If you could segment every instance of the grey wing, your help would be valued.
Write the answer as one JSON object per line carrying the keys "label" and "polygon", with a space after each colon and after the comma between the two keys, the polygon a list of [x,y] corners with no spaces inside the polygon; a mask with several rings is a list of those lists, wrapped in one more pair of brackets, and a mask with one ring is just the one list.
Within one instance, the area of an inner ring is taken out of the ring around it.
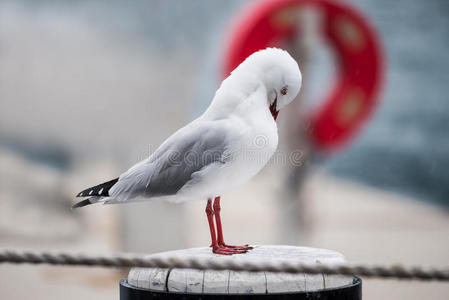
{"label": "grey wing", "polygon": [[194,173],[212,164],[224,164],[232,158],[232,144],[227,127],[219,122],[199,122],[181,129],[173,135],[163,144],[146,160],[139,163],[120,176],[119,181],[112,187],[110,195],[120,201],[124,201],[137,196],[154,197],[174,195],[191,180]]}

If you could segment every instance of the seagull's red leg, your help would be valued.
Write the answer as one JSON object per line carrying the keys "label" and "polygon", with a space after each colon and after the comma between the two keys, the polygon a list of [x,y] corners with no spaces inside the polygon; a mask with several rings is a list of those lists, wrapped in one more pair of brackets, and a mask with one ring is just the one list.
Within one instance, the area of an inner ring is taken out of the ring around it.
{"label": "seagull's red leg", "polygon": [[228,245],[224,242],[220,212],[221,210],[220,201],[220,197],[216,197],[214,200],[213,208],[215,216],[215,219],[217,227],[218,240],[217,242],[219,246],[222,246],[226,248],[231,249],[243,251],[242,253],[246,252],[246,250],[250,250],[254,248],[247,245],[241,246],[236,246]]}
{"label": "seagull's red leg", "polygon": [[206,212],[207,218],[208,220],[211,237],[212,243],[210,247],[213,247],[218,246],[215,230],[213,218],[214,212],[212,208],[212,200],[210,199],[208,199],[205,212]]}
{"label": "seagull's red leg", "polygon": [[244,253],[244,252],[240,250],[230,249],[227,248],[218,244],[215,231],[214,222],[213,218],[214,212],[212,208],[212,199],[208,199],[208,200],[205,211],[208,219],[209,226],[211,237],[212,243],[211,245],[213,253],[225,255],[230,255],[238,253]]}

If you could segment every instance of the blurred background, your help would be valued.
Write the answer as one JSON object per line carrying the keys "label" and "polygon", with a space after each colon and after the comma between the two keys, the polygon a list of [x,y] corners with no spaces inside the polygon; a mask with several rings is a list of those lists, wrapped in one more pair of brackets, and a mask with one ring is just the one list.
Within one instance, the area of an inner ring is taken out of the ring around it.
{"label": "blurred background", "polygon": [[[249,1],[0,1],[0,247],[12,247],[96,252],[127,251],[146,253],[210,245],[203,201],[175,205],[157,202],[124,205],[92,206],[76,211],[70,210],[75,194],[86,187],[114,178],[133,164],[145,158],[174,131],[201,114],[210,102],[223,77],[227,49],[237,29],[233,25],[248,8]],[[300,153],[298,163],[275,158],[253,181],[221,198],[225,237],[230,243],[287,244],[326,248],[342,252],[350,262],[447,265],[449,261],[449,74],[449,2],[444,0],[418,1],[359,0],[338,2],[353,7],[377,30],[382,57],[383,75],[379,77],[379,90],[373,111],[354,136],[334,150],[322,149],[311,141],[309,116],[326,103],[321,100],[333,86],[340,66],[337,54],[309,23],[320,23],[320,11],[313,10],[301,19],[303,26],[312,29],[283,45],[298,59],[303,71],[304,87],[299,100],[286,112],[281,111],[279,118],[281,137],[279,153]],[[4,298],[73,299],[118,299],[118,280],[127,274],[116,270],[31,266],[0,266],[0,292]],[[364,299],[448,299],[448,284],[399,281],[364,280]]]}

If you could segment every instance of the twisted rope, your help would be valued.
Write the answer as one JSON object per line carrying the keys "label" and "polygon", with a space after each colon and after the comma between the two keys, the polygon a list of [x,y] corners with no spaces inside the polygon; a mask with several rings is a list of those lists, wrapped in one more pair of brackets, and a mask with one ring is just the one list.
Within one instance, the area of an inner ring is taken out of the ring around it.
{"label": "twisted rope", "polygon": [[432,268],[418,267],[406,267],[401,265],[379,266],[373,266],[350,264],[329,265],[321,264],[307,264],[283,260],[263,261],[258,262],[241,260],[237,260],[221,257],[218,259],[200,259],[192,257],[146,257],[130,254],[100,255],[73,254],[67,253],[43,252],[24,250],[20,251],[11,249],[4,249],[0,251],[0,264],[5,263],[19,264],[24,263],[39,264],[62,265],[100,267],[138,267],[151,268],[155,267],[162,268],[185,268],[203,270],[226,270],[260,272],[258,271],[273,272],[319,274],[325,274],[359,276],[367,277],[427,280],[449,281],[449,267]]}

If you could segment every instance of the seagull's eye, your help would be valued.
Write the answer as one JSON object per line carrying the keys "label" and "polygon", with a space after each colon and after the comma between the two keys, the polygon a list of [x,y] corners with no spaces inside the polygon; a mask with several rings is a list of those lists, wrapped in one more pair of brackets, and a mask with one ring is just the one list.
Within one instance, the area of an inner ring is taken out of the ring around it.
{"label": "seagull's eye", "polygon": [[282,88],[280,92],[281,92],[282,95],[286,95],[288,90],[288,89],[286,86]]}

